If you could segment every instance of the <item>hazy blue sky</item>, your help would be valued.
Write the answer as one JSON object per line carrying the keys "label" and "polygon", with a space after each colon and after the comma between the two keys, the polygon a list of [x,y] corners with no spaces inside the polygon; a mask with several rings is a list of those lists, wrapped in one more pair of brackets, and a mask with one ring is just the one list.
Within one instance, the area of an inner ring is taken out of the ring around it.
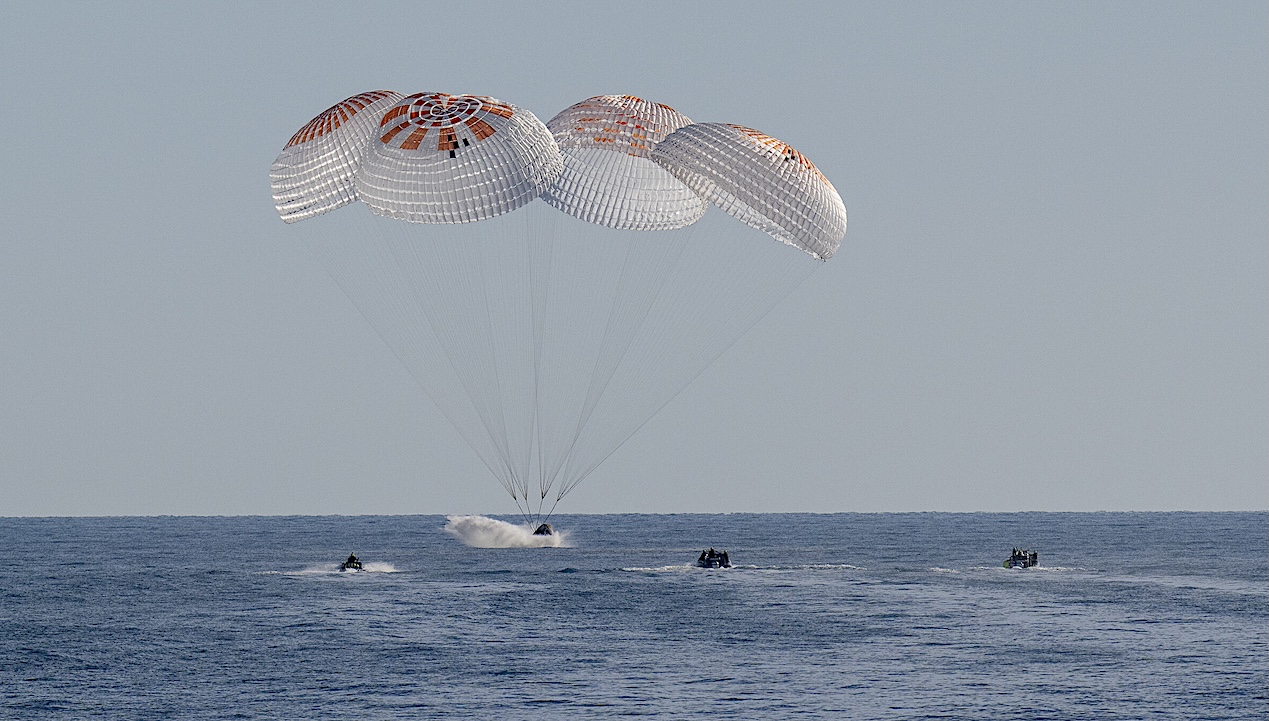
{"label": "hazy blue sky", "polygon": [[360,90],[476,92],[510,100],[545,118],[588,95],[628,92],[672,105],[696,120],[744,123],[786,140],[812,158],[843,195],[851,225],[840,252],[565,500],[563,512],[1264,509],[1269,506],[1269,19],[1266,3],[1151,3],[1061,3],[579,4],[258,3],[7,4],[0,32],[0,110],[7,145],[0,168],[0,515],[513,512],[511,501],[272,209],[267,168],[293,131],[329,105]]}

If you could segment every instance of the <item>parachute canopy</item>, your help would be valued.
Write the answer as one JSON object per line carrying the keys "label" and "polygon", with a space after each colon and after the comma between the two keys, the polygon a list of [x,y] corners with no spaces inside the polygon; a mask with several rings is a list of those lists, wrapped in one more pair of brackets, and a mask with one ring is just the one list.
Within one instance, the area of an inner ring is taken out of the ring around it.
{"label": "parachute canopy", "polygon": [[384,114],[380,123],[382,134],[370,143],[355,176],[358,196],[377,214],[417,223],[452,224],[478,221],[512,211],[539,197],[562,170],[560,151],[547,129],[531,112],[486,96],[417,93],[401,100]]}
{"label": "parachute canopy", "polygon": [[634,97],[609,95],[592,97],[563,110],[546,124],[563,154],[564,170],[543,196],[543,200],[555,208],[586,221],[614,228],[641,230],[665,230],[684,227],[697,221],[705,212],[707,202],[685,184],[650,159],[652,150],[670,133],[691,123],[689,119],[668,106]]}
{"label": "parachute canopy", "polygon": [[377,131],[382,115],[403,97],[397,92],[379,90],[355,95],[329,108],[296,132],[276,159],[270,171],[272,191],[277,209],[284,222],[293,223],[333,210],[357,199],[354,178],[367,145]]}
{"label": "parachute canopy", "polygon": [[783,142],[745,126],[717,123],[698,123],[681,128],[662,141],[652,153],[652,158],[706,199],[741,221],[786,243],[798,247],[820,259],[827,260],[836,252],[846,231],[846,209],[835,188],[806,157]]}

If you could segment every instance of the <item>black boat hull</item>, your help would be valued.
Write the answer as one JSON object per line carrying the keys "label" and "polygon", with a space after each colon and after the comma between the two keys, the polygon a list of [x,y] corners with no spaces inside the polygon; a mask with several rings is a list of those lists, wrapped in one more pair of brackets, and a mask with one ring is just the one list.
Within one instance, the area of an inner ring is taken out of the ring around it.
{"label": "black boat hull", "polygon": [[731,565],[727,551],[718,552],[711,548],[706,551],[702,551],[696,562],[696,567],[707,568],[730,568]]}
{"label": "black boat hull", "polygon": [[1038,566],[1038,552],[1026,550],[1021,551],[1017,551],[1002,563],[1002,567],[1007,568],[1029,568]]}

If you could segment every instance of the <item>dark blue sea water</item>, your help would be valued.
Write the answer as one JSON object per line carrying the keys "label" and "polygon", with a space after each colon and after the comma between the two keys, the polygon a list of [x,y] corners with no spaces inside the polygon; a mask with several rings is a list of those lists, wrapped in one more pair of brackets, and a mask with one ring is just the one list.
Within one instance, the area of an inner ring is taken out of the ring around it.
{"label": "dark blue sea water", "polygon": [[[565,516],[554,519],[574,548],[469,549],[442,531],[443,517],[200,517],[0,519],[0,548],[11,563],[0,568],[0,717],[16,719],[186,719],[592,718],[631,715],[672,718],[1029,719],[1264,719],[1269,709],[1269,513],[674,515]],[[736,569],[698,570],[689,565],[706,546],[727,548]],[[1041,569],[1005,570],[999,565],[1014,545],[1039,549]],[[340,575],[333,565],[354,548],[377,572]]]}

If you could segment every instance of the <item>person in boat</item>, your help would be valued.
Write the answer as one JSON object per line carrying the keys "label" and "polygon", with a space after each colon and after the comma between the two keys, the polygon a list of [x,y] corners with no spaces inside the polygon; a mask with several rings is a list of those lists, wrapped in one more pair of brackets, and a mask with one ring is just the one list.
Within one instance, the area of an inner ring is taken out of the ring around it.
{"label": "person in boat", "polygon": [[703,550],[698,558],[698,564],[704,564],[707,559],[707,551]]}
{"label": "person in boat", "polygon": [[727,551],[723,551],[721,554],[721,567],[730,567],[729,557]]}
{"label": "person in boat", "polygon": [[346,561],[342,564],[343,568],[348,569],[348,568],[359,569],[363,566],[355,553],[350,553],[350,555]]}

